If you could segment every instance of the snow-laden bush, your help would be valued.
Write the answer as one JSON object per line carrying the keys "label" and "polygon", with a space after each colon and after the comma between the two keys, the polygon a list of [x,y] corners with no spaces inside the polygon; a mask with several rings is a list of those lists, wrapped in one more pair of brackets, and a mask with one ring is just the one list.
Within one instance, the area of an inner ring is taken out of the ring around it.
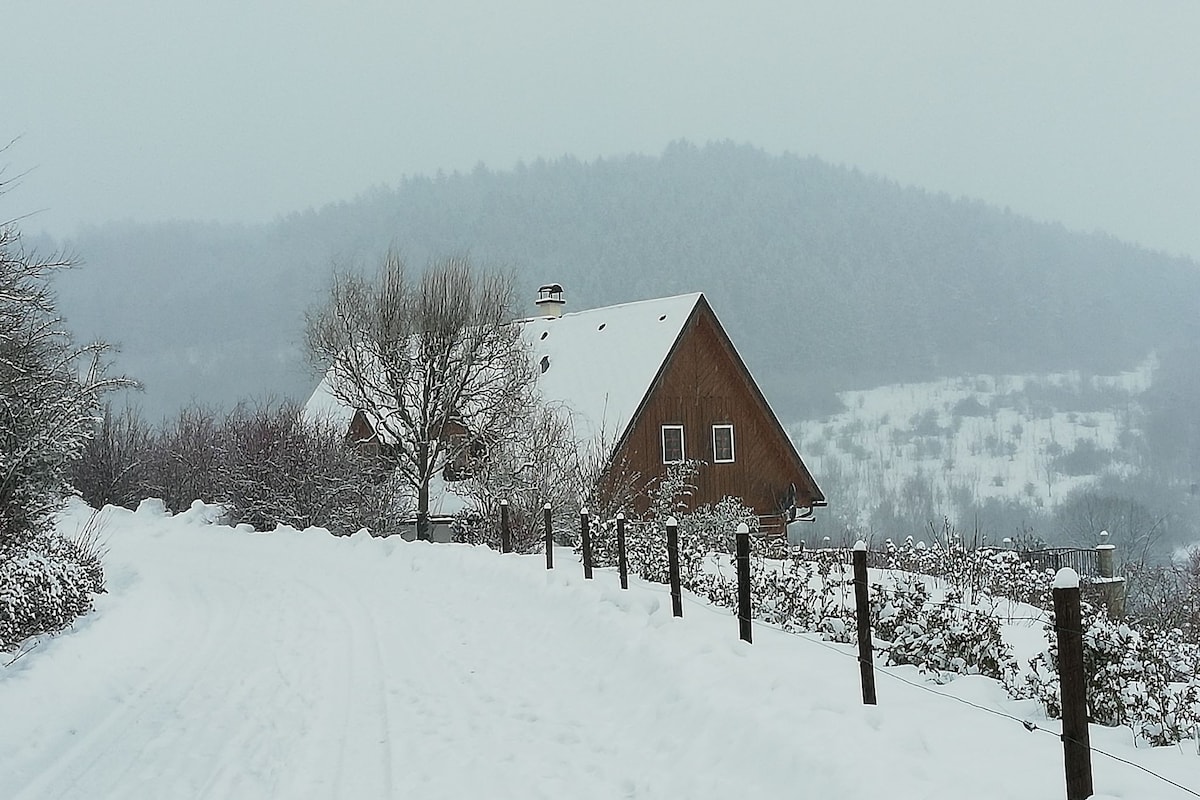
{"label": "snow-laden bush", "polygon": [[0,549],[0,650],[10,649],[30,636],[62,629],[71,623],[75,618],[91,609],[93,594],[103,591],[103,571],[95,550],[47,531],[20,545]]}
{"label": "snow-laden bush", "polygon": [[1018,551],[992,548],[967,549],[948,522],[942,533],[933,537],[933,544],[928,546],[909,537],[900,546],[887,539],[881,549],[870,553],[870,565],[881,569],[901,571],[940,578],[958,589],[970,603],[986,597],[1001,597],[1042,607],[1048,605],[1054,572],[1022,561]]}
{"label": "snow-laden bush", "polygon": [[[666,522],[673,515],[678,523],[679,562],[681,586],[700,592],[707,583],[703,565],[711,554],[731,554],[734,549],[734,537],[739,525],[744,524],[753,532],[758,530],[758,516],[738,499],[730,497],[689,510],[689,501],[696,491],[694,480],[703,462],[690,461],[668,467],[667,474],[651,485],[647,493],[647,511],[639,515],[626,512],[626,553],[629,572],[650,581],[665,583],[669,580]],[[591,521],[590,535],[593,564],[600,567],[615,566],[618,560],[616,519],[603,517]]]}
{"label": "snow-laden bush", "polygon": [[[1094,723],[1107,726],[1128,725],[1139,738],[1154,746],[1172,744],[1192,735],[1200,721],[1200,648],[1186,641],[1178,630],[1139,630],[1124,621],[1110,619],[1106,613],[1085,603],[1083,607],[1083,636],[1084,666],[1089,719]],[[1058,646],[1052,623],[1046,626],[1048,648],[1029,661],[1030,672],[1023,678],[1023,686],[1010,681],[1010,692],[1017,696],[1033,697],[1042,703],[1049,717],[1058,718],[1062,712],[1058,673]]]}
{"label": "snow-laden bush", "polygon": [[[810,560],[792,559],[776,563],[763,557],[765,549],[759,542],[753,542],[751,563],[751,616],[791,632],[821,631],[831,641],[850,642],[855,639],[853,592],[849,574],[837,558],[825,557]],[[702,573],[693,589],[714,604],[736,610],[738,591],[736,575],[719,568]]]}
{"label": "snow-laden bush", "polygon": [[[1002,639],[999,620],[982,610],[969,607],[958,590],[951,588],[943,601],[933,601],[923,576],[897,572],[871,583],[869,593],[872,636],[885,664],[910,664],[939,675],[946,673],[979,674],[999,678],[1015,669],[1010,647]],[[846,643],[856,642],[857,623],[851,570],[836,553],[817,551],[805,559],[795,558],[781,562],[760,558],[752,560],[752,616],[792,632],[818,632],[828,640]],[[736,576],[712,572],[703,586],[703,595],[716,604],[736,609],[737,597]]]}
{"label": "snow-laden bush", "polygon": [[889,664],[912,664],[937,675],[945,673],[979,674],[998,679],[1015,672],[1016,666],[1011,647],[1003,641],[999,619],[989,613],[966,605],[960,591],[949,589],[943,602],[932,602],[923,588],[925,583],[919,579],[898,585],[890,590],[882,586],[873,587],[875,594],[888,602],[893,612],[882,611],[875,626],[879,637],[890,641],[884,648],[885,662]]}
{"label": "snow-laden bush", "polygon": [[1126,564],[1124,570],[1126,592],[1126,614],[1141,627],[1177,630],[1181,637],[1193,644],[1200,644],[1200,547],[1186,556],[1169,563],[1151,564]]}

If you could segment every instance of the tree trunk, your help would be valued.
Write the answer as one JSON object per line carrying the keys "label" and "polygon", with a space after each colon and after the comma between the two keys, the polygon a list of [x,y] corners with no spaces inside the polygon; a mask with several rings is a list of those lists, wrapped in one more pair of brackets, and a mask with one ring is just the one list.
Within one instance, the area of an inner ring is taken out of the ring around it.
{"label": "tree trunk", "polygon": [[416,538],[420,541],[431,541],[431,528],[429,518],[429,445],[427,441],[418,443],[418,467],[420,478],[420,484],[418,490],[416,532]]}

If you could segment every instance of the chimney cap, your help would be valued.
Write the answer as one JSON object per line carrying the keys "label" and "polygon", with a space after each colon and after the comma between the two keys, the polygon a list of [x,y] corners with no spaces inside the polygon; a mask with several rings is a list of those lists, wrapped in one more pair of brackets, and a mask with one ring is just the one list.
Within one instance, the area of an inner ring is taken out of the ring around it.
{"label": "chimney cap", "polygon": [[549,283],[539,287],[537,300],[534,305],[541,309],[543,314],[553,317],[560,316],[565,302],[562,295],[563,291],[561,284],[555,283]]}

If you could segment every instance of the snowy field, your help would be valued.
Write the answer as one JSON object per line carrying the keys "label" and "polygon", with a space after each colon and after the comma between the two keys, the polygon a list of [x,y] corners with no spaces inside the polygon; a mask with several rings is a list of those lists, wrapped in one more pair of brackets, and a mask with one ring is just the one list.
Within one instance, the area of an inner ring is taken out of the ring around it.
{"label": "snowy field", "polygon": [[1132,444],[1141,435],[1138,397],[1150,387],[1157,362],[1152,355],[1131,371],[1109,376],[1086,376],[1073,372],[1038,375],[973,375],[920,383],[897,384],[838,394],[844,410],[837,414],[793,426],[790,432],[809,468],[839,494],[839,506],[868,509],[882,497],[911,495],[914,482],[926,488],[935,503],[950,508],[957,493],[980,502],[990,498],[1016,499],[1036,508],[1051,507],[1075,489],[1091,484],[1100,473],[1127,475],[1138,468]]}
{"label": "snowy field", "polygon": [[[560,568],[547,573],[542,556],[502,556],[482,548],[331,536],[319,530],[257,534],[210,524],[204,507],[173,518],[147,503],[138,512],[106,510],[109,591],[71,631],[41,640],[0,671],[0,798],[736,798],[1063,798],[1062,751],[1056,728],[1031,702],[1011,702],[992,680],[965,676],[944,687],[925,682],[912,667],[879,671],[877,708],[861,706],[858,668],[850,648],[756,626],[754,645],[740,643],[733,617],[686,597],[684,620],[673,620],[666,588],[635,581],[627,593],[608,570],[585,582],[568,550],[557,553]],[[1193,741],[1181,748],[1133,748],[1128,731],[1093,728],[1092,745],[1200,790],[1200,760]],[[1133,767],[1095,756],[1096,797],[1146,800],[1193,797]],[[68,532],[83,524],[88,513],[76,505],[61,520]],[[990,710],[1037,723],[1038,732]]]}

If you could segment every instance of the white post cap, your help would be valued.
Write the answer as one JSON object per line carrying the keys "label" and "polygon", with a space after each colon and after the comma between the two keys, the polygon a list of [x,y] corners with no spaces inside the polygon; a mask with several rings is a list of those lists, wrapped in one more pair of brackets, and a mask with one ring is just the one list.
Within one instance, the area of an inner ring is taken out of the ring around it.
{"label": "white post cap", "polygon": [[1078,573],[1073,569],[1069,567],[1063,567],[1056,573],[1053,584],[1053,589],[1066,589],[1079,588],[1080,579]]}

